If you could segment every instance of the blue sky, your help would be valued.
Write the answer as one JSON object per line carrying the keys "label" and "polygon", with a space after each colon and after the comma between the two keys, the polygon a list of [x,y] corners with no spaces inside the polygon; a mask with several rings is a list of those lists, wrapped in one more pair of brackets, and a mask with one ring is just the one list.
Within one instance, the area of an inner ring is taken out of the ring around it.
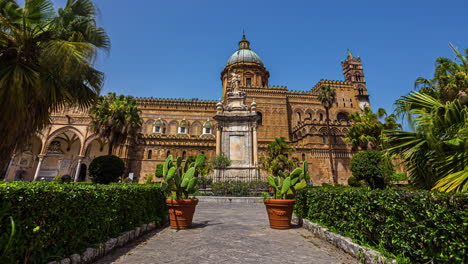
{"label": "blue sky", "polygon": [[[144,97],[220,99],[221,93],[220,73],[229,57],[236,49],[244,28],[253,49],[263,60],[271,75],[270,85],[285,85],[292,90],[310,90],[320,79],[343,80],[341,65],[349,48],[355,56],[361,56],[373,108],[384,107],[390,112],[396,99],[413,89],[415,79],[420,76],[431,77],[434,69],[434,60],[441,56],[455,58],[448,45],[449,41],[461,50],[468,48],[468,0],[440,1],[332,1],[272,1],[223,1],[183,0],[163,1],[95,0],[101,12],[100,24],[107,29],[112,41],[112,49],[109,55],[103,55],[96,66],[106,74],[104,94],[110,91]],[[55,0],[60,6],[66,0]]]}

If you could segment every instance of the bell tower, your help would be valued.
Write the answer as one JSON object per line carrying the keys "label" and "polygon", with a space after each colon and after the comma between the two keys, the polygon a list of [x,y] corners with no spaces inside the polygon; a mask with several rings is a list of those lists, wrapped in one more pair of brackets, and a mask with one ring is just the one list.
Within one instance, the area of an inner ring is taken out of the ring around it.
{"label": "bell tower", "polygon": [[355,86],[356,97],[359,103],[359,107],[363,110],[365,106],[370,106],[369,97],[367,90],[363,69],[360,57],[355,58],[352,54],[348,48],[347,55],[347,59],[341,63],[343,71],[345,81],[352,82]]}

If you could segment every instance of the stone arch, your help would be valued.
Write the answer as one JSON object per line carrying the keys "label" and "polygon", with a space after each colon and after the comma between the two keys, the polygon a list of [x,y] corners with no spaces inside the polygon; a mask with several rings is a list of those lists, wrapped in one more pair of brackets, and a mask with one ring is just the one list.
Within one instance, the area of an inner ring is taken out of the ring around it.
{"label": "stone arch", "polygon": [[57,129],[48,135],[46,142],[43,147],[41,155],[42,154],[46,154],[48,148],[50,144],[55,138],[59,136],[63,133],[65,133],[69,131],[77,135],[80,142],[80,148],[79,153],[81,153],[82,148],[83,150],[84,141],[84,137],[80,131],[76,128],[72,126],[68,126],[64,127]]}
{"label": "stone arch", "polygon": [[327,135],[327,131],[328,131],[326,127],[321,127],[318,132],[323,135]]}
{"label": "stone arch", "polygon": [[189,128],[189,134],[194,135],[201,135],[202,133],[202,128],[203,126],[200,121],[197,120],[192,123]]}
{"label": "stone arch", "polygon": [[168,126],[168,130],[167,134],[173,135],[177,134],[178,125],[178,121],[177,120],[173,120],[169,122]]}
{"label": "stone arch", "polygon": [[331,133],[334,135],[341,135],[341,132],[338,128],[334,127],[332,128],[331,129]]}
{"label": "stone arch", "polygon": [[348,114],[349,113],[342,111],[338,113],[336,119],[337,120],[340,122],[342,121],[346,121],[347,123],[348,119],[349,121]]}
{"label": "stone arch", "polygon": [[312,121],[313,119],[313,115],[314,117],[313,111],[311,109],[307,109],[305,112],[304,120],[308,120]]}
{"label": "stone arch", "polygon": [[145,121],[143,126],[142,129],[143,130],[142,133],[145,134],[151,134],[153,129],[153,125],[155,121],[154,119],[149,119]]}

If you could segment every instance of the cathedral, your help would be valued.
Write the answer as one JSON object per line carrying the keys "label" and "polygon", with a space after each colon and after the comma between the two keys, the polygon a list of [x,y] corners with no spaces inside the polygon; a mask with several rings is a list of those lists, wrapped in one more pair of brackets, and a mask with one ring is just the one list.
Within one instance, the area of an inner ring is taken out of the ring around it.
{"label": "cathedral", "polygon": [[[329,157],[329,147],[332,149],[333,165],[339,183],[346,184],[351,174],[349,165],[353,152],[350,145],[343,141],[350,126],[347,115],[362,110],[370,104],[361,59],[354,57],[348,50],[347,59],[341,63],[345,80],[321,80],[308,91],[293,91],[284,86],[273,86],[269,84],[270,73],[260,57],[250,47],[250,42],[244,37],[238,42],[238,48],[229,58],[220,74],[223,98],[221,102],[201,99],[171,99],[137,98],[139,107],[142,111],[143,126],[136,144],[121,146],[113,150],[113,154],[123,158],[126,163],[126,174],[136,181],[142,182],[150,174],[154,173],[156,164],[164,162],[168,155],[186,157],[202,153],[211,158],[218,154],[224,153],[234,161],[232,166],[236,166],[236,159],[245,160],[251,168],[258,167],[259,157],[266,155],[267,145],[277,137],[283,137],[296,148],[295,156],[301,161],[308,161],[311,180],[314,184],[331,183],[333,179]],[[87,169],[90,163],[95,157],[108,154],[108,147],[89,127],[91,120],[88,112],[72,108],[68,108],[51,116],[51,125],[32,139],[30,144],[26,149],[14,154],[10,162],[6,176],[7,180],[19,179],[26,180],[49,180],[58,175],[69,174],[76,181],[89,181]],[[228,128],[224,128],[232,120],[240,120],[236,111],[228,112],[229,104],[235,104],[233,96],[240,95],[238,108],[246,113],[243,120],[251,120],[245,131],[247,136],[234,134],[236,127],[230,127],[231,146],[236,147],[237,151],[225,153],[224,135]],[[328,86],[336,91],[336,102],[330,110],[330,121],[331,137],[328,138],[325,109],[317,98],[318,90],[324,86]],[[233,95],[232,76],[236,77],[236,91]],[[264,178],[268,172],[260,171],[255,177]]]}

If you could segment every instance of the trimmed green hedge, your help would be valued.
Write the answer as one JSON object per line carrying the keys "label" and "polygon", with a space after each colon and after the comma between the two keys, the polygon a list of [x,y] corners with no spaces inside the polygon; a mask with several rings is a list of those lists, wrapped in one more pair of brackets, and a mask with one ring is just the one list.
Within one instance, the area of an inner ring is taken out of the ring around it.
{"label": "trimmed green hedge", "polygon": [[357,188],[329,188],[313,187],[298,193],[295,211],[298,216],[305,218],[329,228],[333,231],[352,238],[356,242],[382,249],[400,259],[413,263],[467,263],[468,249],[468,194],[450,194],[425,191],[413,191],[393,189],[379,190],[369,190]]}
{"label": "trimmed green hedge", "polygon": [[[62,184],[42,182],[5,182],[0,184],[0,263],[45,263],[52,260],[56,260],[74,253],[78,253],[89,247],[149,222],[155,221],[160,225],[166,213],[165,198],[163,192],[155,185],[121,184],[102,185],[73,183],[69,184]],[[7,246],[11,232],[11,218],[13,219],[16,231],[11,244]]]}

